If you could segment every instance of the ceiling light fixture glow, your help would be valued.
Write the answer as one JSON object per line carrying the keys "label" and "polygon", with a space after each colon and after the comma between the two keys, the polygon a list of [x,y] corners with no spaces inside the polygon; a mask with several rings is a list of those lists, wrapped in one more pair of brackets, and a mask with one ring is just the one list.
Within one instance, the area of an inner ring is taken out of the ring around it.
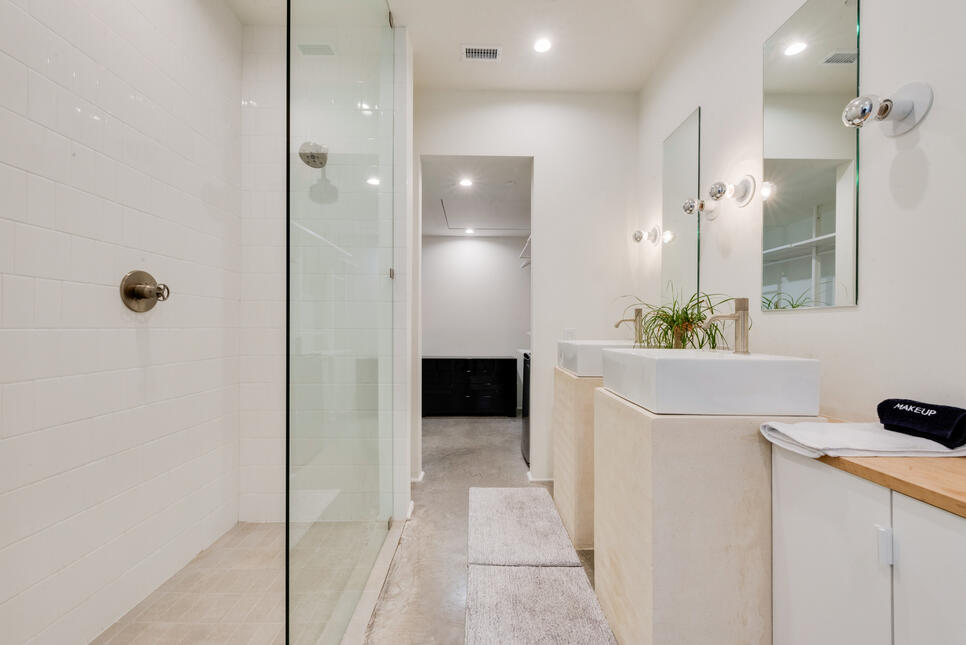
{"label": "ceiling light fixture glow", "polygon": [[471,179],[467,178],[463,178],[459,180],[459,185],[463,187],[470,187],[473,185],[473,181]]}
{"label": "ceiling light fixture glow", "polygon": [[799,41],[789,44],[784,51],[785,56],[793,56],[801,53],[807,48],[807,44],[804,42]]}
{"label": "ceiling light fixture glow", "polygon": [[534,44],[534,50],[538,53],[544,53],[550,50],[552,46],[552,44],[550,40],[546,38],[541,38],[536,40]]}
{"label": "ceiling light fixture glow", "polygon": [[367,180],[367,184],[374,186],[376,186],[380,185],[381,181],[378,177],[369,177]]}
{"label": "ceiling light fixture glow", "polygon": [[475,231],[471,228],[467,228],[464,232],[468,235],[473,235]]}

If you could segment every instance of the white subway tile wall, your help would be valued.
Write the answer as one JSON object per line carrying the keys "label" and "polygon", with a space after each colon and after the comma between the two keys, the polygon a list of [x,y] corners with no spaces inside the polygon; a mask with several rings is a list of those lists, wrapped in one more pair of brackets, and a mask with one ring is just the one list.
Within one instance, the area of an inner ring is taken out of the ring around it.
{"label": "white subway tile wall", "polygon": [[[281,273],[283,169],[280,114],[284,99],[276,84],[259,81],[278,73],[277,32],[246,38],[244,85],[241,25],[221,2],[189,0],[0,0],[0,621],[3,643],[87,643],[237,522],[239,510],[239,426],[242,433],[242,506],[251,518],[275,519],[283,478],[259,467],[281,464],[281,390],[266,384],[281,382]],[[127,311],[117,295],[120,278],[130,269],[144,269],[171,286],[172,298],[144,315]],[[246,110],[243,139],[242,97],[260,106]]]}
{"label": "white subway tile wall", "polygon": [[285,27],[245,26],[243,35],[242,112],[242,219],[241,261],[243,288],[240,295],[242,334],[240,365],[240,483],[239,517],[242,522],[279,522],[285,519],[285,266],[286,42]]}

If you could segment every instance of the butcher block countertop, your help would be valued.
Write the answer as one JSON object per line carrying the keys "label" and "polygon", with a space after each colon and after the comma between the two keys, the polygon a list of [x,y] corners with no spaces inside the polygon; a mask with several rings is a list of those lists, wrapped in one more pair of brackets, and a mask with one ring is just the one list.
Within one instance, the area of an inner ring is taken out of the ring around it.
{"label": "butcher block countertop", "polygon": [[819,459],[824,463],[962,517],[966,518],[966,457],[825,457]]}

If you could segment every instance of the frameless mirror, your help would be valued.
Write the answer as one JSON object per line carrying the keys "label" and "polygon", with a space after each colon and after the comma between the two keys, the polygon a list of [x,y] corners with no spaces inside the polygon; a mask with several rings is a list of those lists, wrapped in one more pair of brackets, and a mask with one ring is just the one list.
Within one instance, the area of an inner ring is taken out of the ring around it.
{"label": "frameless mirror", "polygon": [[699,290],[699,214],[685,214],[683,206],[687,200],[697,200],[700,183],[700,108],[696,108],[665,140],[663,146],[662,171],[662,228],[656,232],[654,243],[662,245],[662,287],[669,295],[678,294],[686,299]]}
{"label": "frameless mirror", "polygon": [[841,110],[858,92],[858,0],[809,0],[765,42],[763,54],[764,66],[763,117],[764,121],[763,180],[759,193],[763,201],[762,304],[763,310],[855,305],[857,293],[857,182],[858,132],[842,125]]}

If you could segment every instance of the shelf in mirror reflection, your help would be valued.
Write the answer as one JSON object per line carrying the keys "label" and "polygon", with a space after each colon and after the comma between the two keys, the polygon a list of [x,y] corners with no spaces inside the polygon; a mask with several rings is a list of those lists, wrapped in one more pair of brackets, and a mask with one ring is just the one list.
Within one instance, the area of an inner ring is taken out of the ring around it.
{"label": "shelf in mirror reflection", "polygon": [[831,233],[765,250],[762,253],[765,264],[811,256],[812,248],[817,249],[818,253],[824,253],[834,251],[836,233]]}

